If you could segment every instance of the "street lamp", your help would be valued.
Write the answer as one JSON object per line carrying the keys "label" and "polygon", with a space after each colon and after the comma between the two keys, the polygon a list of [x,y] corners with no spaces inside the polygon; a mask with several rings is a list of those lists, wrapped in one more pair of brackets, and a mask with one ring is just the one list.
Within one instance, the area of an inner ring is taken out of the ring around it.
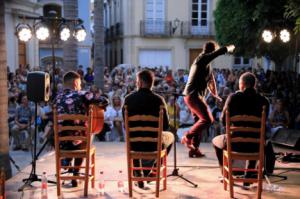
{"label": "street lamp", "polygon": [[[18,24],[16,27],[16,34],[19,40],[24,42],[28,42],[34,34],[38,40],[45,41],[50,38],[52,53],[52,98],[53,100],[56,94],[55,73],[55,58],[54,43],[57,43],[59,39],[63,41],[67,41],[72,35],[79,43],[85,40],[87,34],[85,29],[83,25],[83,21],[79,18],[73,19],[68,19],[56,16],[56,12],[49,12],[50,16],[41,16],[37,17],[27,16],[19,16],[20,19],[23,19],[23,22]],[[33,27],[25,23],[25,20],[33,20],[34,24]]]}
{"label": "street lamp", "polygon": [[[277,36],[276,32],[272,32],[271,30],[267,30],[267,29],[262,32],[262,39],[267,43],[271,43],[276,36]],[[279,37],[282,42],[286,43],[290,41],[290,32],[286,29],[281,29],[279,33]]]}
{"label": "street lamp", "polygon": [[269,30],[264,30],[262,34],[262,36],[263,40],[267,43],[269,43],[273,40],[274,36],[272,32]]}
{"label": "street lamp", "polygon": [[20,41],[26,42],[30,40],[32,36],[32,34],[31,27],[27,24],[18,24],[16,28],[17,31],[17,35]]}
{"label": "street lamp", "polygon": [[280,31],[280,37],[281,41],[283,41],[285,43],[290,41],[290,32],[286,29],[284,29]]}

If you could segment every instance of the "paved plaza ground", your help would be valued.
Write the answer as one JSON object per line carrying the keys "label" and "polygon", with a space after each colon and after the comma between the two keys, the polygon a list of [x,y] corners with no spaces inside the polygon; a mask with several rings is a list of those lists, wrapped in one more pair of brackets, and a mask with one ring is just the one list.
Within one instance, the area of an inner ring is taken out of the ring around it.
{"label": "paved plaza ground", "polygon": [[[198,185],[196,189],[192,185],[177,177],[168,177],[167,181],[168,187],[167,191],[160,191],[160,198],[184,198],[188,199],[195,198],[203,199],[207,198],[211,199],[218,198],[229,198],[229,193],[223,190],[223,185],[217,180],[220,175],[220,171],[217,164],[217,160],[213,149],[211,143],[202,143],[201,147],[206,156],[200,159],[188,158],[187,151],[181,144],[177,144],[177,162],[180,174]],[[96,165],[97,171],[103,170],[106,182],[106,192],[104,196],[98,196],[96,190],[90,188],[88,198],[128,198],[127,179],[126,150],[124,142],[96,142],[97,151],[96,158]],[[263,198],[271,199],[275,198],[294,199],[299,198],[300,192],[300,171],[299,163],[292,163],[284,164],[276,161],[276,165],[275,174],[287,175],[288,179],[284,181],[280,181],[280,179],[275,177],[270,178],[272,183],[280,186],[280,190],[276,192],[272,192],[264,191],[262,197]],[[22,179],[28,177],[32,166],[28,165],[21,172],[17,172],[15,176],[6,182],[7,199],[25,198],[23,199],[36,199],[41,198],[40,187],[40,183],[36,182],[32,183],[33,187],[27,189],[22,192],[16,190],[23,185]],[[54,152],[49,152],[45,151],[43,156],[40,157],[37,163],[37,169],[36,173],[40,174],[45,170],[49,176],[48,179],[55,180],[55,165]],[[63,198],[83,198],[83,183],[77,188],[62,188]],[[135,187],[133,194],[133,198],[154,198],[154,184],[149,184],[146,191]],[[236,198],[255,198],[256,188],[254,184],[249,190],[245,190],[240,186],[235,186],[235,193]],[[31,162],[31,157],[29,152],[17,151],[19,152],[11,152],[16,162],[21,167]],[[124,173],[122,177],[125,182],[125,193],[118,192],[117,185],[118,171],[123,169]],[[49,184],[48,191],[48,199],[56,198],[56,185]],[[172,173],[173,169],[173,152],[172,150],[168,160],[168,173]]]}

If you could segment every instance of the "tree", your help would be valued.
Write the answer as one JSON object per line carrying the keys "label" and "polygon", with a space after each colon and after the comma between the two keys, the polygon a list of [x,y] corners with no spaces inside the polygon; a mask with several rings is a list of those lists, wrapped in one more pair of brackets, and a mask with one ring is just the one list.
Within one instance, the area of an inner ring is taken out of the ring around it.
{"label": "tree", "polygon": [[299,33],[300,33],[300,1],[298,0],[288,0],[288,1],[285,7],[285,16],[286,18],[290,18],[295,19],[295,26],[294,30],[296,34]]}
{"label": "tree", "polygon": [[[63,67],[65,71],[74,70],[76,71],[77,67],[77,42],[75,38],[73,37],[71,37],[67,40],[69,41],[64,42],[63,48],[64,58],[64,63]],[[78,1],[76,0],[63,0],[64,17],[68,19],[73,19],[78,18]]]}
{"label": "tree", "polygon": [[4,167],[6,174],[7,178],[11,177],[11,169],[9,155],[9,138],[7,117],[8,111],[7,107],[8,105],[7,74],[6,55],[5,32],[5,17],[4,19],[5,11],[5,5],[4,1],[0,1],[0,94],[1,92],[0,99],[0,116],[1,114],[0,121],[0,141],[1,139],[0,146],[0,167]]}
{"label": "tree", "polygon": [[95,85],[103,90],[104,84],[104,34],[103,13],[103,0],[94,0],[94,51],[94,63],[95,81]]}
{"label": "tree", "polygon": [[288,0],[278,0],[274,1],[270,0],[262,0],[258,1],[252,0],[218,0],[215,12],[216,38],[219,43],[223,45],[232,43],[236,45],[236,54],[250,57],[257,56],[267,56],[275,62],[277,67],[280,67],[287,57],[291,54],[290,49],[295,49],[290,46],[295,42],[284,43],[279,40],[278,37],[272,42],[268,44],[262,41],[261,36],[264,29],[269,29],[278,31],[279,29],[284,27],[291,30],[293,25],[291,20],[285,20],[284,15],[284,7],[287,1]]}

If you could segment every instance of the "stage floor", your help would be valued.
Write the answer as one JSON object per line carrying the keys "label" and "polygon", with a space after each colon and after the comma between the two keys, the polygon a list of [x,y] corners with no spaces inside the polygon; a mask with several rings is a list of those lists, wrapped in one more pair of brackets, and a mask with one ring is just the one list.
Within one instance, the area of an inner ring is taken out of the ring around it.
{"label": "stage floor", "polygon": [[[210,143],[201,143],[201,149],[207,156],[203,158],[188,158],[187,149],[182,145],[177,143],[177,165],[179,169],[179,173],[189,180],[199,185],[196,189],[190,184],[180,178],[172,176],[167,178],[167,191],[160,191],[160,198],[187,198],[212,199],[229,198],[229,192],[223,190],[223,185],[218,180],[220,173],[213,147]],[[127,171],[126,150],[124,142],[94,142],[97,148],[96,161],[97,175],[100,170],[104,171],[105,181],[105,196],[98,196],[96,189],[90,188],[88,198],[128,198],[127,179]],[[294,199],[299,198],[300,192],[300,163],[292,163],[284,164],[276,161],[274,174],[286,175],[288,179],[284,181],[280,181],[281,179],[274,177],[270,177],[271,182],[281,187],[280,190],[275,192],[263,191],[262,198],[267,199],[279,198],[290,199]],[[30,199],[36,199],[41,198],[40,187],[40,182],[36,182],[32,183],[33,187],[29,187],[21,193],[16,190],[23,185],[22,179],[28,177],[31,170],[31,164],[6,182],[6,193],[8,199],[15,199],[19,198]],[[49,152],[40,157],[37,163],[37,174],[41,174],[44,170],[47,172],[49,180],[55,180],[55,165],[54,152]],[[152,183],[147,185],[145,191],[134,186],[133,198],[155,198],[154,191],[156,186]],[[63,193],[62,198],[70,199],[83,198],[83,183],[77,188],[72,188],[64,187],[62,190]],[[256,190],[256,185],[252,185],[249,190],[244,190],[240,185],[234,187],[236,198],[255,198]],[[125,182],[125,193],[118,192],[117,186],[118,170],[122,170],[124,174],[122,177]],[[56,193],[56,185],[48,184],[48,199],[53,199],[57,198]],[[173,151],[171,151],[168,161],[168,173],[170,174],[174,169]]]}

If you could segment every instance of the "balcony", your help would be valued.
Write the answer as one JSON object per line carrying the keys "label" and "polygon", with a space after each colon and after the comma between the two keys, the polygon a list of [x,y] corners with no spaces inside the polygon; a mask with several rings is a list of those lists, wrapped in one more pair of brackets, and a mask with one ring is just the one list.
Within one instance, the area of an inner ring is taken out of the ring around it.
{"label": "balcony", "polygon": [[116,39],[119,39],[123,34],[123,27],[122,23],[117,23],[114,25],[110,26],[110,28],[106,28],[105,31],[105,41],[106,43]]}
{"label": "balcony", "polygon": [[105,28],[105,38],[104,39],[106,43],[110,41],[111,40],[110,29],[111,28]]}
{"label": "balcony", "polygon": [[118,22],[117,24],[116,22],[115,29],[115,36],[118,37],[122,36],[123,34],[123,24]]}
{"label": "balcony", "polygon": [[171,35],[171,23],[170,21],[152,20],[145,20],[140,22],[140,32],[141,36],[148,37],[170,37]]}
{"label": "balcony", "polygon": [[207,37],[211,37],[215,35],[214,27],[214,23],[211,21],[208,22],[207,26],[194,26],[191,21],[186,21],[181,23],[181,36],[184,37],[194,37],[199,38],[199,37],[203,38]]}

